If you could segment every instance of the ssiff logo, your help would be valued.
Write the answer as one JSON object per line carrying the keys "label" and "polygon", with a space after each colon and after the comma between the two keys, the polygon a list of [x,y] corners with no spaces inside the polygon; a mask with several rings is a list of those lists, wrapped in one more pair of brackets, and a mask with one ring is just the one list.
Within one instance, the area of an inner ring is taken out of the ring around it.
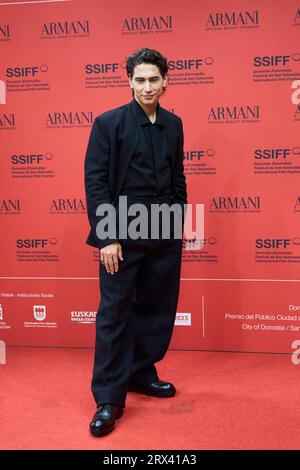
{"label": "ssiff logo", "polygon": [[45,320],[46,316],[46,306],[42,305],[44,306],[39,305],[35,305],[33,306],[34,314],[34,318],[39,321],[41,321]]}

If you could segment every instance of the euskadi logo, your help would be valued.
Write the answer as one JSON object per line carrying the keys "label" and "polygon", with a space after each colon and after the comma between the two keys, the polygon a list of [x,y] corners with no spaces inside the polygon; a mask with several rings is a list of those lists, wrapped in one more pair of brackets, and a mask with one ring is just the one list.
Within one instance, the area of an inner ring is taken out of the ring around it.
{"label": "euskadi logo", "polygon": [[90,35],[90,21],[87,19],[77,19],[70,21],[67,20],[63,21],[52,21],[42,24],[41,31],[41,39],[60,39],[77,38],[86,37]]}
{"label": "euskadi logo", "polygon": [[173,28],[173,17],[170,15],[161,16],[157,15],[158,16],[138,17],[126,17],[123,22],[121,32],[122,30],[122,34],[153,33],[161,33],[172,32]]}
{"label": "euskadi logo", "polygon": [[46,316],[46,306],[44,305],[34,305],[33,307],[34,317],[37,321],[41,321],[45,320]]}
{"label": "euskadi logo", "polygon": [[97,312],[93,311],[79,311],[75,310],[77,311],[71,311],[70,314],[71,318],[71,322],[79,324],[90,324],[95,323]]}
{"label": "euskadi logo", "polygon": [[213,12],[208,15],[206,22],[206,30],[226,30],[241,29],[258,28],[260,19],[259,16],[259,10],[246,10],[244,11],[233,11]]}

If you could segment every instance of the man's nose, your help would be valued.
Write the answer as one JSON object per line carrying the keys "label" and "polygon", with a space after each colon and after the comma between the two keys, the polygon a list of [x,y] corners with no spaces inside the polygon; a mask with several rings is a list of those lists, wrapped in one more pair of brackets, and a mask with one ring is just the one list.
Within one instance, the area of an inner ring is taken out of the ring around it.
{"label": "man's nose", "polygon": [[151,86],[150,82],[147,82],[146,80],[145,85],[145,91],[151,91]]}

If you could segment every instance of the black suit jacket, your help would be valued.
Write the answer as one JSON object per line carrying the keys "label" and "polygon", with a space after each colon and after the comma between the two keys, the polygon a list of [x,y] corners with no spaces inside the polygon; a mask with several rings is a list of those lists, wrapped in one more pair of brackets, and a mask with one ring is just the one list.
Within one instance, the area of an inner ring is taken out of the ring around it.
{"label": "black suit jacket", "polygon": [[[96,226],[100,219],[96,214],[97,207],[102,203],[111,203],[115,205],[120,192],[130,159],[133,154],[136,145],[138,124],[133,109],[134,97],[131,102],[103,113],[94,120],[87,148],[84,166],[87,209],[88,216],[91,228],[86,243],[92,246],[101,248],[118,240],[112,239],[100,240],[96,234]],[[172,170],[172,184],[174,201],[183,204],[187,203],[186,179],[184,174],[183,155],[183,147],[184,141],[182,119],[161,107],[161,118],[165,126],[169,149],[172,156],[171,162]]]}

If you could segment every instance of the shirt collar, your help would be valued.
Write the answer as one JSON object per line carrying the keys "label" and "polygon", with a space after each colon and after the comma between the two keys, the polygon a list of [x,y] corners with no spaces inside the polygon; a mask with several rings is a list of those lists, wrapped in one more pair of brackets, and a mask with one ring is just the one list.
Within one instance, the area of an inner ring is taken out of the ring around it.
{"label": "shirt collar", "polygon": [[[142,125],[152,124],[149,118],[141,106],[135,98],[133,98],[132,101],[132,108],[139,123]],[[164,125],[161,113],[161,108],[159,103],[157,103],[156,112],[156,120],[154,124],[162,126],[164,126]]]}

